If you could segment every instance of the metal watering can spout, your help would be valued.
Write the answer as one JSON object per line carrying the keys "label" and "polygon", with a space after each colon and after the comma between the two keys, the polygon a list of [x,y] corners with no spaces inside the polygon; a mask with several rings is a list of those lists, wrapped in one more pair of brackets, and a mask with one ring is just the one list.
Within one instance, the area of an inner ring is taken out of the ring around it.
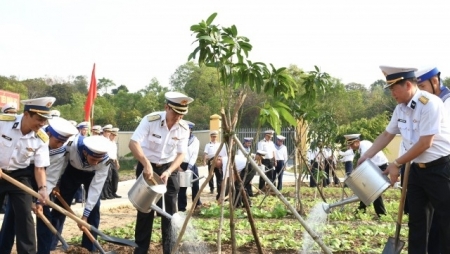
{"label": "metal watering can spout", "polygon": [[[188,169],[189,170],[178,172],[178,178],[180,186],[181,187],[192,187],[192,183],[193,183],[205,177],[204,176],[200,177],[193,172],[193,171]],[[197,178],[195,179],[193,179],[194,174]]]}
{"label": "metal watering can spout", "polygon": [[152,204],[151,207],[151,209],[157,212],[167,218],[171,220],[172,219],[172,215],[170,215],[170,214],[166,212],[162,209],[156,205],[154,204]]}
{"label": "metal watering can spout", "polygon": [[344,184],[348,186],[354,193],[355,195],[346,199],[337,202],[333,204],[324,204],[323,208],[326,213],[329,213],[332,208],[361,200],[364,204],[368,206],[386,190],[390,185],[389,179],[383,175],[379,167],[373,163],[369,158],[361,164],[345,179]]}
{"label": "metal watering can spout", "polygon": [[197,178],[191,181],[191,183],[193,183],[200,180],[201,179],[205,178],[205,176],[198,177],[197,175]]}
{"label": "metal watering can spout", "polygon": [[191,180],[191,183],[193,183],[200,180],[201,179],[205,178],[205,176],[202,176],[200,177],[191,170],[190,169],[186,169],[188,170],[184,171],[185,173],[190,174],[191,174],[197,178],[193,180]]}
{"label": "metal watering can spout", "polygon": [[355,202],[360,200],[357,196],[353,196],[348,198],[337,202],[332,204],[323,203],[322,206],[322,207],[327,214],[330,213],[332,208]]}

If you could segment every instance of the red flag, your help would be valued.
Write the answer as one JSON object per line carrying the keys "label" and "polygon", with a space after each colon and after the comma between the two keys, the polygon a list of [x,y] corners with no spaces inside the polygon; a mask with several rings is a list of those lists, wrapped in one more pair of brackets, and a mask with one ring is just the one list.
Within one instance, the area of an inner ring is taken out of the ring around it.
{"label": "red flag", "polygon": [[97,96],[97,83],[95,75],[95,62],[93,67],[90,84],[89,91],[88,91],[86,103],[84,108],[85,110],[85,121],[90,121],[90,118],[92,107]]}

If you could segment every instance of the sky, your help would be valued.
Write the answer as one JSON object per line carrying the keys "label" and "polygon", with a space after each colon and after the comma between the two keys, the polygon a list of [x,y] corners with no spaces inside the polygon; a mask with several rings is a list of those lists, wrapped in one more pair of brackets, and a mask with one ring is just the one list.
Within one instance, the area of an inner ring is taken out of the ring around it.
{"label": "sky", "polygon": [[96,78],[108,78],[118,85],[125,84],[131,92],[138,91],[150,83],[152,78],[156,78],[161,85],[168,86],[170,77],[178,67],[186,63],[189,55],[195,47],[195,37],[190,30],[190,26],[205,20],[214,12],[218,13],[214,23],[226,27],[236,25],[239,34],[248,37],[253,48],[249,55],[249,60],[272,64],[277,68],[296,65],[306,71],[311,71],[316,66],[345,83],[356,82],[367,86],[384,77],[379,69],[380,65],[423,68],[429,66],[437,66],[445,77],[450,77],[450,7],[445,1],[389,0],[366,1],[356,0],[337,1],[333,0],[270,1],[236,0],[221,1],[207,0],[176,0],[170,1],[126,0],[16,0],[12,1],[0,0],[0,76],[16,76],[19,80],[42,77],[56,77],[67,80],[74,76],[83,75],[90,79],[93,64],[96,63]]}

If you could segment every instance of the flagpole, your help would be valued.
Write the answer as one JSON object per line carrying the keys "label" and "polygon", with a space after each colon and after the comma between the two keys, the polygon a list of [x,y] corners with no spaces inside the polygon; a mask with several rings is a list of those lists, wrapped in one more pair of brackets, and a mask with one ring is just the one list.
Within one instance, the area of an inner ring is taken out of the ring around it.
{"label": "flagpole", "polygon": [[94,123],[94,113],[95,101],[92,105],[91,114],[91,124],[90,122],[91,126],[92,127]]}

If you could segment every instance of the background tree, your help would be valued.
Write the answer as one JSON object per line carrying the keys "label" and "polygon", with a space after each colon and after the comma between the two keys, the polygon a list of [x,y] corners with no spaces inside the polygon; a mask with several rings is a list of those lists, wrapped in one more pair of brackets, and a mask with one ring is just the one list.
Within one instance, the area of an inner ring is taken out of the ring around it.
{"label": "background tree", "polygon": [[53,105],[56,106],[67,104],[71,104],[72,102],[72,97],[75,91],[74,87],[70,85],[66,84],[54,84],[56,85],[49,86],[46,91],[47,96],[51,96],[57,98],[57,99]]}
{"label": "background tree", "polygon": [[77,75],[73,81],[73,85],[75,90],[76,91],[82,94],[87,94],[88,92],[88,83],[86,77],[87,76],[83,76],[79,75],[78,77]]}
{"label": "background tree", "polygon": [[[61,116],[69,120],[73,120],[77,122],[78,123],[83,121],[84,117],[84,106],[86,99],[86,94],[76,93],[72,95],[72,103],[58,106],[54,106],[56,107],[54,108],[59,110],[61,114]],[[58,102],[58,97],[57,100]]]}
{"label": "background tree", "polygon": [[35,98],[47,96],[47,91],[48,85],[46,84],[44,79],[40,78],[36,78],[32,79],[28,79],[21,82],[23,84],[27,87],[28,93],[28,98]]}
{"label": "background tree", "polygon": [[93,119],[95,124],[101,125],[103,126],[107,124],[111,124],[114,126],[118,125],[117,124],[116,120],[116,110],[112,104],[111,100],[109,100],[104,97],[97,97],[94,108],[94,114]]}
{"label": "background tree", "polygon": [[158,104],[163,105],[164,105],[165,101],[165,93],[170,90],[166,87],[161,86],[159,82],[156,78],[152,78],[152,79],[148,85],[143,89],[140,90],[139,93],[140,91],[143,95],[152,94],[156,96],[154,97],[158,102]]}
{"label": "background tree", "polygon": [[390,118],[388,111],[383,113],[371,118],[362,118],[355,121],[349,124],[339,126],[335,142],[345,145],[345,139],[343,135],[348,134],[352,134],[357,133],[361,134],[361,138],[371,141],[374,141],[378,135],[384,131],[389,122]]}
{"label": "background tree", "polygon": [[[385,89],[379,85],[373,89],[366,97],[366,113],[361,117],[371,118],[380,114],[384,114],[386,112],[391,115],[395,108],[397,104],[394,98],[390,95],[389,89]],[[357,119],[359,118],[355,118],[355,120]]]}
{"label": "background tree", "polygon": [[443,83],[446,87],[450,87],[450,77],[446,77],[442,79]]}
{"label": "background tree", "polygon": [[112,94],[114,95],[118,94],[119,91],[124,91],[122,92],[128,93],[129,91],[129,89],[124,85],[120,85],[119,87],[112,89]]}
{"label": "background tree", "polygon": [[104,78],[99,79],[97,85],[97,89],[98,91],[102,91],[103,89],[103,93],[107,94],[108,93],[108,89],[112,87],[116,86],[114,82],[112,80],[102,77]]}
{"label": "background tree", "polygon": [[376,81],[370,85],[370,91],[373,91],[378,88],[384,88],[385,84],[386,86],[386,81],[381,79],[380,79]]}
{"label": "background tree", "polygon": [[[28,99],[28,91],[27,87],[20,82],[19,82],[15,76],[12,76],[8,78],[3,76],[0,76],[0,89],[12,92],[17,93],[20,95],[20,99],[22,100],[24,99]],[[22,106],[18,105],[16,106],[20,107]]]}
{"label": "background tree", "polygon": [[186,83],[188,82],[191,77],[191,75],[194,70],[200,68],[192,62],[188,62],[178,67],[175,71],[171,76],[169,82],[174,91],[178,91],[183,93],[185,88]]}

